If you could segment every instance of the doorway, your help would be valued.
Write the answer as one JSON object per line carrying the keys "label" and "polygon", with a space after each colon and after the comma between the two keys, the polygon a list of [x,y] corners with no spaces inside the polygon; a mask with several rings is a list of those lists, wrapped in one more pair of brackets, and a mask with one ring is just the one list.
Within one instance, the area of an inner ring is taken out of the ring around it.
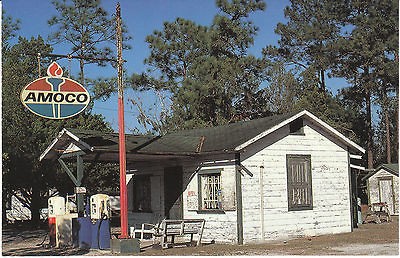
{"label": "doorway", "polygon": [[177,167],[168,167],[164,169],[164,194],[165,198],[164,199],[165,215],[167,219],[183,219],[183,202],[182,198],[183,188],[183,170],[181,166]]}
{"label": "doorway", "polygon": [[394,213],[394,206],[393,187],[393,182],[391,177],[386,177],[384,178],[379,178],[379,198],[381,203],[386,202],[388,206],[391,215],[395,214]]}

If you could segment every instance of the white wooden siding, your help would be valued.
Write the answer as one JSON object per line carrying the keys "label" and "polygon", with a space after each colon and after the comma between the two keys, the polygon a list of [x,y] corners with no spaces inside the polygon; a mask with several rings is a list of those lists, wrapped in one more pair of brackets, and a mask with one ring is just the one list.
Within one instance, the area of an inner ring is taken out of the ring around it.
{"label": "white wooden siding", "polygon": [[[315,235],[346,232],[351,231],[351,222],[349,193],[348,156],[347,148],[343,145],[337,144],[338,140],[321,133],[317,126],[308,123],[304,119],[304,135],[289,135],[289,126],[284,127],[248,146],[241,155],[242,163],[253,175],[252,177],[243,172],[242,180],[243,204],[243,222],[244,242],[249,242],[289,238],[307,235]],[[139,173],[150,174],[159,181],[152,179],[152,207],[154,213],[164,214],[164,167],[181,165],[183,169],[183,217],[187,219],[204,218],[206,221],[203,239],[219,242],[237,243],[237,212],[234,206],[229,210],[221,213],[203,212],[198,212],[198,179],[196,171],[202,160],[193,159],[177,164],[164,164],[160,162],[155,164],[143,163],[136,163],[135,167]],[[313,206],[313,210],[297,211],[288,212],[286,154],[303,155],[311,155]],[[221,180],[223,194],[234,203],[236,197],[235,192],[235,164],[205,167],[201,169],[216,168],[222,168]],[[153,213],[135,213],[129,211],[129,225],[148,222],[155,217]],[[218,157],[211,157],[206,161],[232,159],[232,154]],[[260,188],[260,166],[263,167],[263,184]],[[264,197],[261,204],[260,195],[261,189]],[[128,193],[132,194],[132,190],[128,188]]]}
{"label": "white wooden siding", "polygon": [[[289,130],[287,126],[269,136],[269,139],[262,140],[247,150],[251,154],[257,149],[257,153],[246,158],[241,163],[253,173],[253,177],[246,175],[242,178],[243,199],[244,242],[287,238],[308,235],[316,235],[351,231],[348,167],[348,153],[345,147],[337,145],[325,136],[318,132],[318,128],[309,124],[305,121],[304,135],[287,135]],[[313,210],[295,211],[288,212],[286,154],[303,155],[311,155],[313,206]],[[263,165],[263,205],[260,199],[260,169]],[[266,147],[262,148],[256,145],[263,145],[263,140]],[[259,221],[264,217],[264,222]],[[264,212],[263,217],[260,213]],[[264,223],[263,228],[260,224]],[[263,210],[259,210],[263,206]]]}
{"label": "white wooden siding", "polygon": [[[201,218],[206,220],[203,236],[203,240],[212,240],[223,243],[237,243],[237,235],[236,210],[229,210],[222,213],[204,212],[199,212],[195,210],[187,208],[188,196],[189,191],[193,191],[198,192],[198,177],[194,176],[183,193],[184,214],[184,218],[191,219]],[[223,196],[227,196],[226,198],[234,198],[235,178],[235,168],[233,164],[229,166],[223,166],[203,167],[202,170],[213,169],[221,169],[221,179]],[[187,175],[184,181],[189,179],[189,175],[193,173],[194,169],[187,166],[184,170],[184,175]]]}
{"label": "white wooden siding", "polygon": [[[129,169],[134,169],[138,171],[131,174],[127,174],[127,178],[128,208],[128,227],[139,227],[143,223],[155,223],[164,216],[164,200],[163,167],[159,164],[152,165],[152,166],[147,163],[138,162],[134,167],[129,167]],[[152,212],[132,212],[133,194],[133,190],[132,185],[130,182],[135,175],[150,175],[151,189],[151,206]]]}
{"label": "white wooden siding", "polygon": [[[6,216],[7,220],[12,222],[19,221],[24,221],[31,220],[31,212],[29,208],[25,207],[22,203],[16,196],[12,195],[11,197],[10,204],[10,209],[6,210]],[[22,194],[18,193],[16,194],[21,198],[23,198]],[[4,206],[3,205],[3,209],[6,209]]]}
{"label": "white wooden siding", "polygon": [[[133,190],[129,181],[135,175],[127,174],[128,194],[128,223],[129,227],[138,227],[142,223],[154,223],[158,217],[164,218],[164,167],[182,165],[183,169],[183,217],[186,219],[192,219],[201,218],[206,220],[203,236],[203,240],[215,240],[216,242],[237,243],[236,222],[236,210],[229,210],[222,214],[210,213],[198,213],[198,190],[196,169],[200,164],[200,160],[189,160],[179,164],[162,164],[162,163],[150,165],[147,163],[137,162],[134,167],[129,167],[138,171],[133,174],[144,175],[148,174],[151,175],[152,189],[152,213],[133,212],[131,207]],[[231,202],[235,202],[235,177],[234,175],[235,169],[233,165],[231,166],[214,166],[204,167],[201,169],[222,169],[221,173],[222,179],[222,184],[225,190],[225,195]],[[195,192],[196,196],[191,195],[192,200],[188,200],[188,191]],[[196,208],[188,206],[188,201],[195,202]]]}

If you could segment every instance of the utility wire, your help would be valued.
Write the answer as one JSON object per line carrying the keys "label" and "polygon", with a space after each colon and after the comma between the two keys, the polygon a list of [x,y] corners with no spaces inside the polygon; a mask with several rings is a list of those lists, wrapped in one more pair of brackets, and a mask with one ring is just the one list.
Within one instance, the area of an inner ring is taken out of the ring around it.
{"label": "utility wire", "polygon": [[[116,111],[116,112],[119,110],[111,108],[98,107],[94,107],[95,109],[99,109],[112,111]],[[128,111],[124,110],[125,114],[126,113],[136,114],[136,112],[130,111]]]}
{"label": "utility wire", "polygon": [[[62,58],[75,59],[91,60],[96,61],[105,61],[114,62],[118,62],[118,60],[117,59],[107,58],[99,58],[89,57],[81,55],[76,55],[78,56],[67,54],[69,55],[55,54],[43,54],[39,53],[35,54],[28,53],[24,53],[25,55],[38,56],[45,56]],[[126,62],[126,60],[121,60],[124,62]]]}

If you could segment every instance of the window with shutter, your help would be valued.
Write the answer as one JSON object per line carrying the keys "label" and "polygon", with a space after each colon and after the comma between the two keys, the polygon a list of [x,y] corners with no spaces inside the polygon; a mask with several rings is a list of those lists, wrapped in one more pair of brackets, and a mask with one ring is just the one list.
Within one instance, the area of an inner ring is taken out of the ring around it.
{"label": "window with shutter", "polygon": [[311,155],[287,155],[287,179],[288,201],[288,207],[289,211],[300,210],[308,210],[313,209],[312,196],[312,189],[311,166]]}
{"label": "window with shutter", "polygon": [[200,210],[221,210],[221,175],[220,171],[211,170],[206,172],[202,171],[199,175],[199,204]]}

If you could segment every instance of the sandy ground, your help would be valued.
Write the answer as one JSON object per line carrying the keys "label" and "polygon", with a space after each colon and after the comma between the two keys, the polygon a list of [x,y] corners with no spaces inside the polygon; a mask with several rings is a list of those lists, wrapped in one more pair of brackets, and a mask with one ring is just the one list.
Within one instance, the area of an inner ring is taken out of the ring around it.
{"label": "sandy ground", "polygon": [[[270,242],[258,244],[234,245],[209,244],[198,247],[178,247],[162,250],[158,248],[145,247],[144,242],[140,255],[150,256],[154,255],[163,256],[167,255],[182,256],[191,255],[195,256],[222,255],[230,255],[234,256],[239,255],[399,255],[399,222],[398,217],[393,217],[392,223],[372,224],[364,224],[350,233],[320,236],[308,238],[303,238],[286,241]],[[46,230],[33,230],[19,229],[3,227],[2,234],[2,256],[27,256],[31,255],[40,256],[65,255],[85,255],[94,256],[113,255],[109,250],[82,250],[71,248],[59,249],[49,248],[44,245],[48,243],[48,239],[42,244],[43,240],[47,232]]]}

